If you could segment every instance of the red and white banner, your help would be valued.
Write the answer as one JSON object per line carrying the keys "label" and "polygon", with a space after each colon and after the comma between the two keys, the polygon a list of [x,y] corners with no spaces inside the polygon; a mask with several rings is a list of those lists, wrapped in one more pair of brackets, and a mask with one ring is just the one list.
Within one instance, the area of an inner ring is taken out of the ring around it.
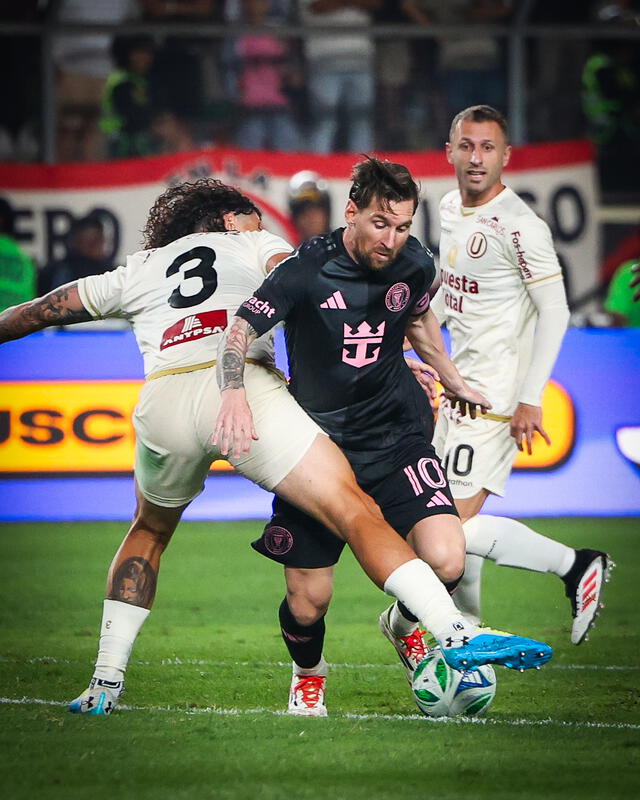
{"label": "red and white banner", "polygon": [[[287,189],[290,176],[303,169],[313,169],[326,180],[332,203],[332,226],[341,226],[352,165],[360,159],[356,153],[327,156],[311,154],[287,154],[220,149],[209,149],[170,156],[90,164],[84,163],[54,166],[32,165],[0,165],[0,191],[17,212],[16,226],[20,242],[40,265],[65,254],[64,238],[74,220],[96,210],[107,222],[114,263],[121,263],[125,255],[141,248],[141,233],[149,209],[158,194],[169,185],[211,175],[238,187],[258,204],[264,212],[265,227],[295,242],[295,234],[288,216]],[[592,148],[581,140],[515,148],[504,181],[525,198],[552,228],[558,253],[565,267],[570,295],[578,296],[598,282],[600,259],[600,243],[595,213],[597,202],[597,179]],[[441,152],[387,154],[390,159],[405,164],[422,186],[421,201],[412,232],[431,249],[437,249],[439,231],[438,204],[441,197],[456,185],[452,170]]]}

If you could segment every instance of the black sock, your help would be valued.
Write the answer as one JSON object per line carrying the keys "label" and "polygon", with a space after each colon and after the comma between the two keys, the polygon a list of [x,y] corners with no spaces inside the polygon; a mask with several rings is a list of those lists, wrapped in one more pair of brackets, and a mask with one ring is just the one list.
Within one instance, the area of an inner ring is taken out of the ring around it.
{"label": "black sock", "polygon": [[417,623],[419,621],[417,617],[413,615],[405,605],[401,601],[397,600],[397,605],[400,612],[403,617],[409,621]]}
{"label": "black sock", "polygon": [[289,607],[286,596],[279,608],[279,618],[283,639],[293,661],[301,668],[308,669],[315,667],[321,661],[325,632],[325,623],[324,616],[309,626],[300,625],[295,619]]}

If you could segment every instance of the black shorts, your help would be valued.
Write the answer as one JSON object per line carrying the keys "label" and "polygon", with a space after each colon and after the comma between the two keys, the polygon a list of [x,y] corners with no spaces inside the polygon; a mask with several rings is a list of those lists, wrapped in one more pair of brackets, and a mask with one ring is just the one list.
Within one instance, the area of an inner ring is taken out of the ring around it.
{"label": "black shorts", "polygon": [[[361,488],[377,502],[387,522],[404,538],[420,520],[438,514],[457,515],[444,470],[431,444],[416,438],[389,452],[384,452],[384,460],[374,453],[353,453],[345,451]],[[273,516],[266,526],[261,537],[252,543],[252,547],[263,555],[287,566],[312,569],[331,566],[338,562],[345,543],[322,524],[276,495],[273,502]]]}

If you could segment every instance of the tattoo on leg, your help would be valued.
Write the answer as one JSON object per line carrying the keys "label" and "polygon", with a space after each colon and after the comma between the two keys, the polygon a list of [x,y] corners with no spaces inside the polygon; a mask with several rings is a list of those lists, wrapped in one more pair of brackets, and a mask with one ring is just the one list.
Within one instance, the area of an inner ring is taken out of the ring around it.
{"label": "tattoo on leg", "polygon": [[141,557],[132,557],[121,563],[115,572],[108,595],[108,599],[116,600],[138,606],[148,608],[154,598],[157,584],[157,574],[147,560]]}

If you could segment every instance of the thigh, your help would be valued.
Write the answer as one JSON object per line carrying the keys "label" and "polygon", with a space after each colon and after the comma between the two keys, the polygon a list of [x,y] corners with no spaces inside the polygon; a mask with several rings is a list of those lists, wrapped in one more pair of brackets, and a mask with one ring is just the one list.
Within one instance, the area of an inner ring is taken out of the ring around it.
{"label": "thigh", "polygon": [[[304,457],[318,436],[326,437],[319,427],[303,410],[288,391],[284,378],[262,367],[248,363],[245,374],[245,383],[247,396],[259,440],[252,442],[249,453],[229,460],[239,472],[268,491],[272,491],[286,476],[290,474]],[[217,404],[212,403],[207,408],[207,415],[200,436],[210,438],[217,413]],[[221,457],[216,449],[214,457]]]}
{"label": "thigh", "polygon": [[136,435],[135,458],[135,475],[141,495],[152,504],[162,507],[176,508],[187,504],[202,491],[212,458],[201,444],[197,433],[193,400],[204,378],[202,372],[166,376],[144,385],[133,418]]}
{"label": "thigh", "polygon": [[337,563],[344,547],[345,543],[320,522],[276,495],[273,505],[273,514],[263,531],[261,537],[252,542],[252,547],[261,554],[285,566],[305,570],[317,570],[330,567]]}
{"label": "thigh", "polygon": [[456,500],[472,498],[483,490],[502,496],[510,473],[517,450],[515,442],[511,436],[508,422],[504,422],[479,418],[475,420],[464,418],[459,421],[453,420],[442,414],[436,426],[436,437],[440,454],[445,467],[452,494]]}

